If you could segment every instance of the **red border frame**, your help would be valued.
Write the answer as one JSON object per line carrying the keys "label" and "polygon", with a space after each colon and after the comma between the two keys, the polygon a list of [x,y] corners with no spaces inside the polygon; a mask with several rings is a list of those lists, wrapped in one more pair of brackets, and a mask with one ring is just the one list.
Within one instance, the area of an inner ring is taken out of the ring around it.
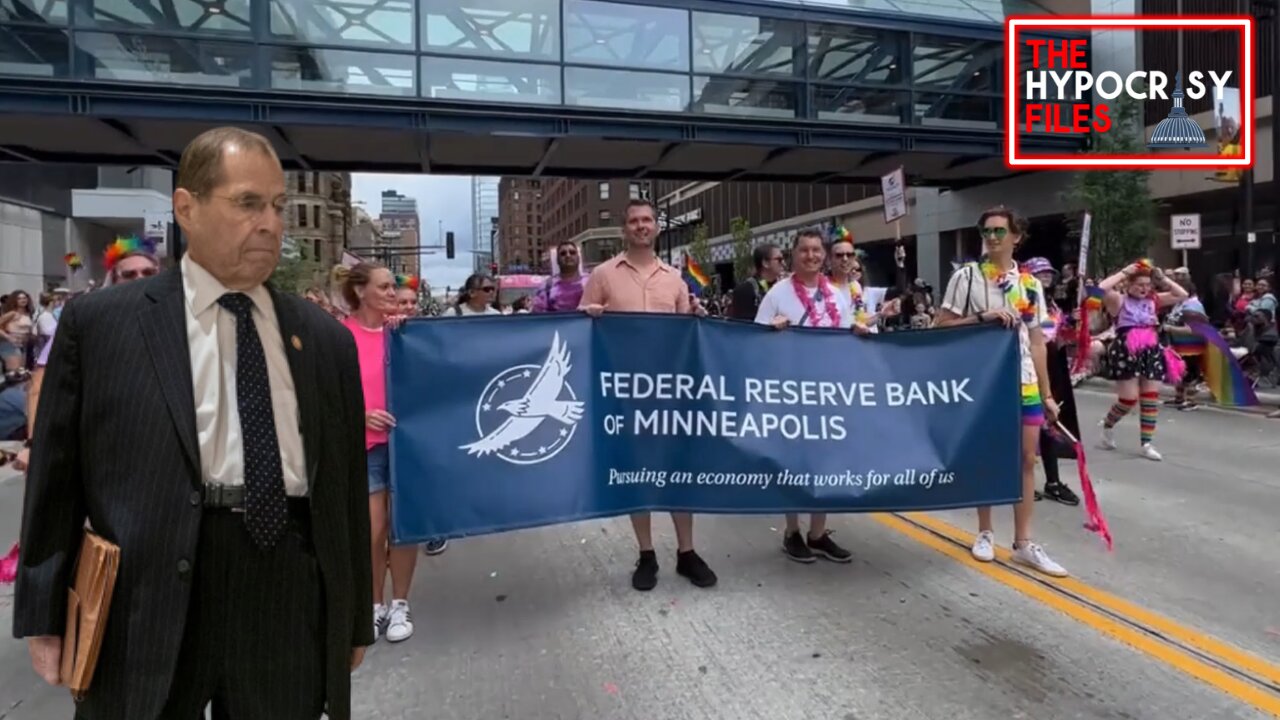
{"label": "red border frame", "polygon": [[[1019,16],[1005,18],[1006,51],[1005,56],[1005,166],[1012,170],[1139,169],[1146,170],[1252,168],[1256,160],[1255,146],[1256,126],[1256,38],[1254,17],[1231,15],[1163,16],[1102,15],[1079,17]],[[1019,98],[1020,50],[1017,40],[1018,34],[1029,30],[1028,26],[1019,24],[1029,22],[1035,28],[1049,31],[1073,29],[1110,29],[1123,30],[1156,29],[1191,32],[1228,29],[1240,32],[1243,40],[1240,44],[1240,68],[1244,68],[1240,90],[1243,109],[1241,155],[1225,156],[1214,153],[1178,154],[1177,160],[1198,162],[1168,162],[1174,157],[1161,153],[1114,155],[1059,154],[1023,155],[1018,154],[1020,122],[1009,123],[1010,114],[1017,116]],[[1198,21],[1196,25],[1185,25],[1186,20]],[[1103,162],[1089,162],[1090,157]]]}

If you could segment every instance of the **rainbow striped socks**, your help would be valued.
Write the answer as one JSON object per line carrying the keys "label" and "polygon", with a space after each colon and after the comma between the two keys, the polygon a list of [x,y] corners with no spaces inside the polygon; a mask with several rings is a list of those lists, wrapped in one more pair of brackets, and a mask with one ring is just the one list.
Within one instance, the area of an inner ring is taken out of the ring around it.
{"label": "rainbow striped socks", "polygon": [[1112,428],[1131,411],[1137,403],[1137,400],[1123,398],[1119,398],[1117,402],[1110,409],[1104,420],[1103,426],[1108,429]]}
{"label": "rainbow striped socks", "polygon": [[1147,392],[1141,394],[1140,414],[1141,432],[1141,444],[1146,445],[1151,443],[1156,429],[1159,397],[1158,392]]}

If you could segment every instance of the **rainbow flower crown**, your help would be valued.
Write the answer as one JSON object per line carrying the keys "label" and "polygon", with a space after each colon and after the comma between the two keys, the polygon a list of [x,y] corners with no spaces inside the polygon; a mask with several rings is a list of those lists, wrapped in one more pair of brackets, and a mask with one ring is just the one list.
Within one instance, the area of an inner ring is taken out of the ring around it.
{"label": "rainbow flower crown", "polygon": [[104,253],[104,266],[109,273],[117,262],[128,255],[140,253],[155,256],[156,249],[153,242],[142,240],[135,236],[117,237],[112,244],[107,247]]}
{"label": "rainbow flower crown", "polygon": [[398,289],[408,288],[416,291],[419,289],[420,283],[419,278],[413,275],[398,275],[395,276],[395,284]]}

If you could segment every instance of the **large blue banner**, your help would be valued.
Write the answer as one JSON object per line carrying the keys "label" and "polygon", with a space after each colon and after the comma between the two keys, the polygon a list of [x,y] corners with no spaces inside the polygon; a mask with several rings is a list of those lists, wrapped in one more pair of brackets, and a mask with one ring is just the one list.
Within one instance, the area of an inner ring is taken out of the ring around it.
{"label": "large blue banner", "polygon": [[1020,397],[1017,334],[994,326],[892,333],[863,339],[837,330],[775,329],[752,324],[664,315],[608,314],[596,320],[580,313],[411,320],[391,335],[388,351],[388,403],[398,423],[391,437],[392,531],[397,543],[487,533],[651,510],[735,513],[898,511],[1007,504],[1020,498]]}

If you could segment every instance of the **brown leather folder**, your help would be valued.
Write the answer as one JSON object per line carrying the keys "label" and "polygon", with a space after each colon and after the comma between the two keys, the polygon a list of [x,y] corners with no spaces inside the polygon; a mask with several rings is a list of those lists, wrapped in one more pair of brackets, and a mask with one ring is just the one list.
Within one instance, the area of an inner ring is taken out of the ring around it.
{"label": "brown leather folder", "polygon": [[119,568],[120,551],[118,547],[86,528],[76,564],[74,581],[68,592],[67,620],[63,640],[61,679],[77,700],[82,699],[90,686],[98,658]]}

